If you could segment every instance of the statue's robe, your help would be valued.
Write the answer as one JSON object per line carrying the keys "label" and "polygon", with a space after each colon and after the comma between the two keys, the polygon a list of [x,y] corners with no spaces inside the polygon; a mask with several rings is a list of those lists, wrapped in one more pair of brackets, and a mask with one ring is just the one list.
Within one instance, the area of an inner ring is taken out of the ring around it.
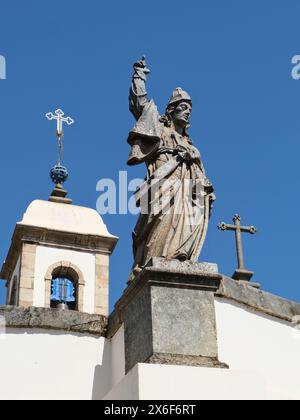
{"label": "statue's robe", "polygon": [[[198,150],[193,146],[189,137],[180,135],[173,129],[161,122],[157,108],[152,100],[146,104],[136,125],[129,135],[128,142],[131,148],[128,164],[135,165],[144,162],[147,166],[148,170],[145,182],[136,194],[137,203],[141,208],[141,213],[133,234],[134,268],[142,267],[153,257],[164,257],[168,259],[175,259],[197,261],[206,235],[209,213],[211,188],[207,188],[208,183]],[[193,158],[192,162],[185,159],[185,150]]]}

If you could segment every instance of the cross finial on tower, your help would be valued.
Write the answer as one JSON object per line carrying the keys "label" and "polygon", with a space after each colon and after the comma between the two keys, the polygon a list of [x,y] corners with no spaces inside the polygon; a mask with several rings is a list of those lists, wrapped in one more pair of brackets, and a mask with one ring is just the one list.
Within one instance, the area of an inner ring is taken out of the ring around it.
{"label": "cross finial on tower", "polygon": [[54,113],[50,112],[46,114],[46,118],[51,121],[52,120],[56,120],[57,124],[56,130],[56,134],[58,139],[58,164],[53,167],[50,173],[51,179],[56,186],[52,193],[51,197],[48,199],[51,201],[57,201],[71,204],[72,200],[66,198],[67,192],[62,188],[62,184],[67,181],[68,175],[68,171],[66,167],[62,165],[63,145],[63,140],[62,142],[63,134],[63,123],[66,123],[68,125],[72,125],[75,121],[70,117],[64,117],[64,113],[61,109],[57,109]]}
{"label": "cross finial on tower", "polygon": [[62,153],[63,145],[62,141],[63,133],[63,123],[66,123],[67,125],[71,125],[75,122],[74,121],[71,117],[64,117],[64,113],[61,109],[57,109],[54,113],[50,112],[46,114],[46,118],[51,121],[52,120],[56,120],[57,124],[56,134],[57,134],[59,146],[59,160],[58,164],[60,165],[62,160]]}
{"label": "cross finial on tower", "polygon": [[258,230],[253,226],[241,226],[241,218],[237,213],[233,218],[234,225],[224,223],[224,222],[220,223],[218,226],[219,229],[224,231],[226,230],[230,230],[235,232],[236,240],[236,244],[238,264],[238,268],[233,275],[232,278],[236,280],[249,282],[252,277],[254,273],[249,271],[245,268],[243,252],[242,243],[242,237],[241,233],[246,233],[255,234]]}

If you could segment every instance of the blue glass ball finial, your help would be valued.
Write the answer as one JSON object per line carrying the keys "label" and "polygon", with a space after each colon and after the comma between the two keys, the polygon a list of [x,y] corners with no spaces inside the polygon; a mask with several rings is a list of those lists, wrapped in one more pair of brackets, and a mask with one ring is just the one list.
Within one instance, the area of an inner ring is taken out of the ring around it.
{"label": "blue glass ball finial", "polygon": [[67,181],[68,177],[68,172],[67,168],[59,164],[53,167],[50,172],[50,177],[52,181],[55,185],[62,184]]}

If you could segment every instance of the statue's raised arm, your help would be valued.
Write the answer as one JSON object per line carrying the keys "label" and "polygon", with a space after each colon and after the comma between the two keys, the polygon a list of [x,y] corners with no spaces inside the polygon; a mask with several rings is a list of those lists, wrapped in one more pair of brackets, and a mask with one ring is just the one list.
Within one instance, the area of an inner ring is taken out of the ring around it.
{"label": "statue's raised arm", "polygon": [[137,120],[139,119],[143,112],[144,108],[147,103],[147,97],[146,84],[147,76],[150,72],[146,65],[145,56],[139,61],[135,62],[133,66],[134,72],[130,89],[129,102],[129,108],[132,113]]}

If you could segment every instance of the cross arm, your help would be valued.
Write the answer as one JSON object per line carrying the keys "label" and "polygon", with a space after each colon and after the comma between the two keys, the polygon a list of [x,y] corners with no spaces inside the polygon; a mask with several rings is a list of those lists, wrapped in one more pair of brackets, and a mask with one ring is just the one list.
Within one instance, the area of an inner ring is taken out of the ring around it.
{"label": "cross arm", "polygon": [[70,117],[66,117],[68,118],[62,118],[62,121],[66,122],[68,125],[72,125],[74,122],[74,120]]}
{"label": "cross arm", "polygon": [[46,118],[49,120],[51,120],[55,119],[55,115],[51,112],[50,112],[46,114]]}
{"label": "cross arm", "polygon": [[253,234],[257,233],[257,229],[253,226],[248,226],[250,227],[245,226],[241,226],[240,228],[241,232],[243,232]]}
{"label": "cross arm", "polygon": [[218,227],[219,229],[225,231],[225,230],[236,231],[239,229],[242,232],[253,234],[257,233],[257,229],[253,226],[248,226],[250,227],[245,226],[231,225],[223,222],[218,225]]}
{"label": "cross arm", "polygon": [[218,225],[218,229],[225,231],[226,230],[236,231],[237,229],[238,228],[234,225],[227,224],[223,222]]}

